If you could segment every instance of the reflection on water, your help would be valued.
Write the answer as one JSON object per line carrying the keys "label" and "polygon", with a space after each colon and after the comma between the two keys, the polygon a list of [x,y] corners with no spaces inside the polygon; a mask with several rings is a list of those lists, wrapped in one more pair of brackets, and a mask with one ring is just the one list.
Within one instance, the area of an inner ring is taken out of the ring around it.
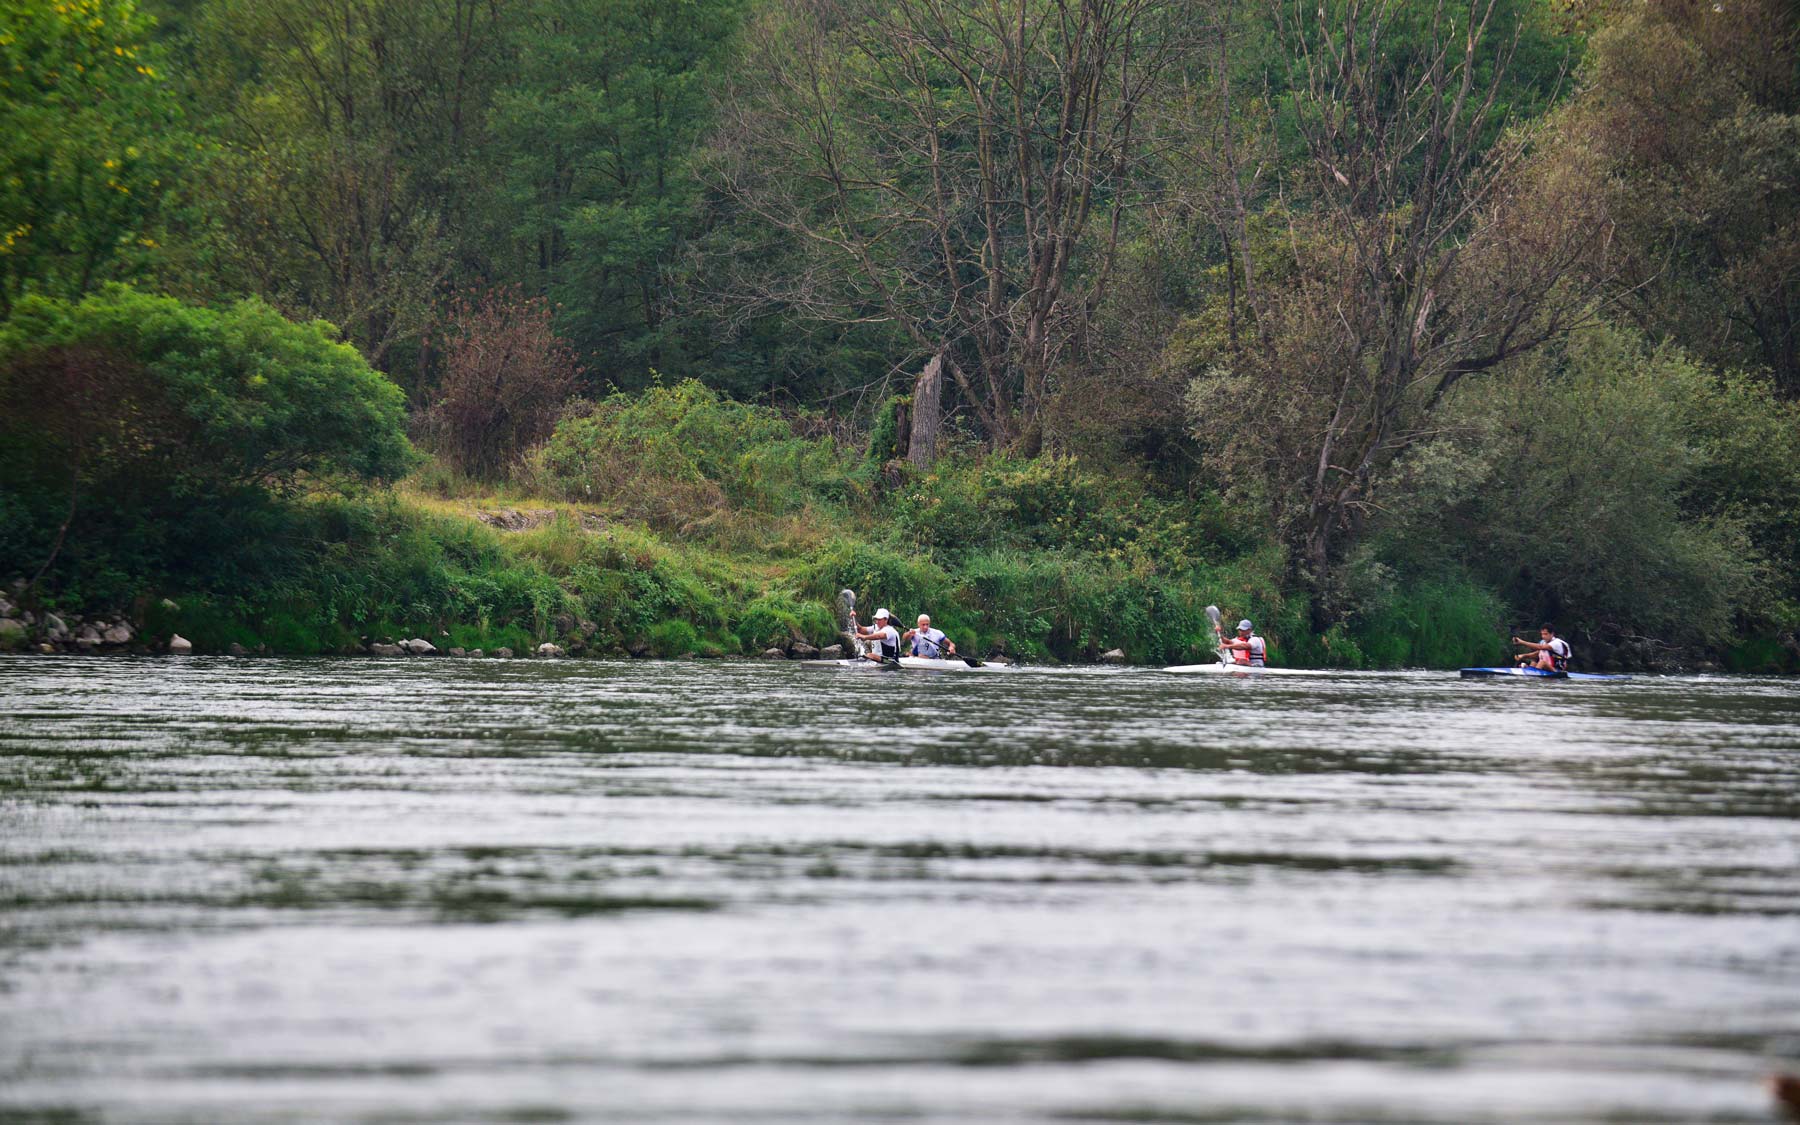
{"label": "reflection on water", "polygon": [[1791,681],[1702,678],[1599,685],[1466,683],[1440,674],[1217,683],[1140,671],[1025,671],[989,676],[818,672],[785,665],[301,660],[94,660],[0,659],[0,1119],[143,1121],[1070,1121],[1645,1122],[1770,1120],[1757,1076],[1800,1059],[1800,695]]}

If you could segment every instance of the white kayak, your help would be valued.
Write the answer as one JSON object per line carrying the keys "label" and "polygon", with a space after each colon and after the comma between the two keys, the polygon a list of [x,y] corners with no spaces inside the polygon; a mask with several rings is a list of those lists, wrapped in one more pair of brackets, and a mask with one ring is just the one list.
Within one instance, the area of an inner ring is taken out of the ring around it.
{"label": "white kayak", "polygon": [[1331,670],[1235,665],[1215,661],[1209,663],[1164,667],[1161,671],[1174,674],[1207,674],[1251,677],[1276,676],[1330,676],[1342,674]]}
{"label": "white kayak", "polygon": [[948,659],[905,656],[899,658],[897,667],[868,660],[850,659],[828,660],[808,660],[800,662],[802,667],[876,671],[888,670],[963,672],[995,672],[1005,670],[1008,665],[986,662],[973,666],[958,658]]}

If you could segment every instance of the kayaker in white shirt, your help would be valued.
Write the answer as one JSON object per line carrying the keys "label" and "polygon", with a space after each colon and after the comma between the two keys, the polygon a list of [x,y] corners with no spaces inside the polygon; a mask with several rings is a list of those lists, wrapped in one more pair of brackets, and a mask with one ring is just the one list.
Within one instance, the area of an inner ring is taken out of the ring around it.
{"label": "kayaker in white shirt", "polygon": [[956,655],[956,647],[943,632],[932,627],[930,615],[920,614],[917,619],[917,627],[904,633],[901,640],[911,642],[911,655],[920,657],[941,658],[947,655],[952,656]]}
{"label": "kayaker in white shirt", "polygon": [[894,661],[898,659],[900,652],[900,636],[891,624],[889,611],[885,608],[878,608],[875,614],[873,627],[869,629],[856,628],[856,638],[878,642],[871,651],[865,654],[863,658],[876,662]]}
{"label": "kayaker in white shirt", "polygon": [[1552,627],[1547,624],[1540,627],[1541,643],[1527,641],[1515,636],[1512,643],[1531,651],[1517,655],[1517,662],[1522,665],[1528,665],[1550,672],[1567,672],[1572,650],[1568,643],[1556,635]]}

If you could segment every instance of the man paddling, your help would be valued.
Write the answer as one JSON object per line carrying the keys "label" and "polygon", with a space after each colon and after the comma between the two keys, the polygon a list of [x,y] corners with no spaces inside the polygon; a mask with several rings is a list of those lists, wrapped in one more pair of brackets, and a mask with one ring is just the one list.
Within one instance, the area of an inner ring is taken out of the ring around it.
{"label": "man paddling", "polygon": [[[864,658],[877,663],[897,661],[900,653],[900,636],[891,624],[889,610],[880,607],[876,612],[873,625],[871,629],[856,628],[856,637],[860,640],[869,640],[878,642],[871,651],[864,654]],[[854,613],[851,618],[854,624]]]}
{"label": "man paddling", "polygon": [[917,619],[916,628],[908,631],[901,637],[902,641],[911,641],[911,655],[918,657],[941,658],[946,655],[956,656],[956,647],[943,632],[932,627],[930,615],[920,614]]}
{"label": "man paddling", "polygon": [[1512,638],[1514,644],[1530,651],[1517,655],[1517,662],[1522,665],[1528,664],[1546,672],[1567,673],[1572,650],[1568,643],[1556,635],[1551,626],[1546,624],[1540,627],[1541,642],[1529,642],[1516,636]]}
{"label": "man paddling", "polygon": [[1236,636],[1230,640],[1221,638],[1220,645],[1229,655],[1233,664],[1252,667],[1265,667],[1267,646],[1264,638],[1255,634],[1252,622],[1248,619],[1240,620]]}

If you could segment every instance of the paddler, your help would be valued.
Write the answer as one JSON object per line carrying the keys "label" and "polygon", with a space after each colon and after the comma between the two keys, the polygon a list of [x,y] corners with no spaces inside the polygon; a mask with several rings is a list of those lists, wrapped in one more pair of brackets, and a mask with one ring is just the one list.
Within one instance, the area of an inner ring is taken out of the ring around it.
{"label": "paddler", "polygon": [[1242,619],[1237,628],[1237,635],[1230,639],[1221,639],[1221,648],[1227,651],[1233,664],[1254,667],[1265,667],[1267,647],[1265,639],[1255,634],[1252,622],[1248,619]]}
{"label": "paddler", "polygon": [[864,658],[878,663],[896,661],[900,652],[900,637],[897,630],[891,625],[889,611],[885,608],[877,608],[872,629],[864,629],[858,626],[855,634],[858,639],[878,642],[871,651],[864,654]]}
{"label": "paddler", "polygon": [[1556,635],[1552,627],[1547,624],[1540,626],[1540,642],[1530,642],[1516,636],[1512,638],[1514,644],[1529,650],[1516,656],[1517,662],[1522,665],[1529,665],[1548,672],[1567,672],[1572,650],[1568,643]]}
{"label": "paddler", "polygon": [[916,628],[905,633],[901,639],[911,643],[911,655],[917,657],[940,658],[946,655],[954,656],[957,648],[942,631],[932,628],[929,614],[920,614],[917,619]]}

